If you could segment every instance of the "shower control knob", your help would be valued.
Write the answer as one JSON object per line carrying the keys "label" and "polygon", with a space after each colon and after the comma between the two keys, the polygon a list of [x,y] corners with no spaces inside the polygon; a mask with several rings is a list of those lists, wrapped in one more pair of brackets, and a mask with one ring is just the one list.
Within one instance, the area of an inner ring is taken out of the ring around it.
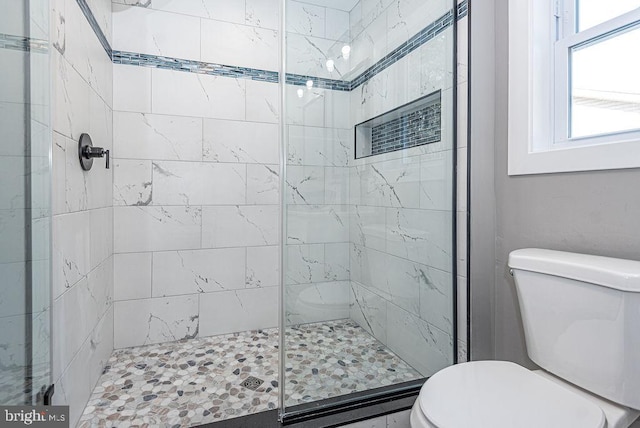
{"label": "shower control knob", "polygon": [[88,134],[84,133],[80,137],[78,150],[80,163],[83,170],[88,171],[92,168],[94,158],[99,158],[106,157],[106,169],[110,169],[110,151],[100,147],[94,147],[91,138]]}

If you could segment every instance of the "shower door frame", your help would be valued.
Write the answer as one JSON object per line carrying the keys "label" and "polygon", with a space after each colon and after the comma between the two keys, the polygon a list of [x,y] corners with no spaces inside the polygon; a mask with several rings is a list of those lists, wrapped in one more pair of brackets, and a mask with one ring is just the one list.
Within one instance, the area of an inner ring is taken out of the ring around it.
{"label": "shower door frame", "polygon": [[[428,378],[411,381],[291,406],[285,406],[286,372],[286,343],[285,336],[286,328],[285,277],[287,214],[286,181],[288,140],[287,136],[286,67],[287,46],[286,27],[287,0],[279,0],[280,58],[279,83],[280,89],[280,145],[279,149],[280,161],[280,223],[279,264],[280,295],[279,304],[279,397],[278,420],[284,425],[300,423],[341,414],[348,415],[347,421],[353,421],[391,413],[411,408],[423,384]],[[452,365],[458,364],[458,271],[457,267],[458,255],[457,241],[458,237],[457,207],[458,183],[457,153],[458,145],[458,25],[460,3],[456,0],[450,0],[453,14],[452,27],[452,55],[449,59],[452,63],[452,108],[451,135],[452,163],[450,171],[452,175],[451,210],[451,238],[452,242],[451,263],[452,289]],[[471,0],[467,0],[467,7],[468,27],[470,27]],[[465,239],[469,242],[469,215],[468,210],[466,214],[467,232]],[[470,317],[470,307],[467,303],[466,320],[468,328]],[[470,350],[470,328],[467,329],[467,346]],[[470,246],[467,244],[467,271],[469,264]],[[467,302],[470,300],[469,280],[467,278]],[[467,186],[469,190],[469,162],[467,162]],[[467,128],[471,116],[467,114]],[[470,31],[467,42],[470,48]],[[471,138],[467,132],[467,144]]]}

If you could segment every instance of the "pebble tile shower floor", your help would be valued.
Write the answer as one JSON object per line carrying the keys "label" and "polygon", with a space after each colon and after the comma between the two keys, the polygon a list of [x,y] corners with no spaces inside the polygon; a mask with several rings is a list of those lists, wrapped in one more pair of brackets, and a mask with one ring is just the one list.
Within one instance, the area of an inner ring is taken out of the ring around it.
{"label": "pebble tile shower floor", "polygon": [[[80,427],[189,427],[276,408],[278,404],[278,329],[267,329],[132,348],[115,351],[89,401],[79,424]],[[418,373],[355,323],[343,320],[287,328],[286,372],[287,370],[286,405],[293,405],[421,378]]]}

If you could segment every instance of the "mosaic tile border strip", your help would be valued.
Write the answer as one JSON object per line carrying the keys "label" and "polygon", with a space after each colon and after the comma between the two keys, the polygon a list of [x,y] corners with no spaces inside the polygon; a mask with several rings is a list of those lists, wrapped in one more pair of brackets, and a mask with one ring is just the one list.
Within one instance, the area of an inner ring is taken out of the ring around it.
{"label": "mosaic tile border strip", "polygon": [[372,128],[371,133],[371,155],[376,155],[410,148],[441,141],[441,102],[439,101],[434,104],[423,107],[418,110]]}
{"label": "mosaic tile border strip", "polygon": [[[76,0],[107,54],[115,64],[124,64],[211,75],[235,78],[242,78],[274,83],[279,83],[279,72],[233,66],[145,54],[119,51],[113,51],[89,7],[86,0]],[[452,10],[436,20],[351,81],[346,81],[286,73],[285,83],[296,86],[305,86],[308,80],[313,80],[315,87],[325,89],[340,91],[352,91],[440,34],[447,28],[452,25],[455,18],[460,19],[468,15],[468,0],[463,0],[457,7],[457,14]]]}
{"label": "mosaic tile border strip", "polygon": [[80,8],[85,16],[98,39],[107,54],[111,59],[112,55],[112,49],[105,35],[99,25],[94,15],[86,1],[87,0],[76,0]]}
{"label": "mosaic tile border strip", "polygon": [[119,51],[112,51],[112,60],[114,64],[120,64],[140,66],[170,70],[196,73],[235,78],[242,78],[266,82],[278,83],[279,79],[278,72],[218,64],[153,55]]}
{"label": "mosaic tile border strip", "polygon": [[49,42],[47,40],[43,40],[20,36],[16,36],[7,34],[0,33],[0,49],[7,49],[27,52],[48,53],[48,46]]}

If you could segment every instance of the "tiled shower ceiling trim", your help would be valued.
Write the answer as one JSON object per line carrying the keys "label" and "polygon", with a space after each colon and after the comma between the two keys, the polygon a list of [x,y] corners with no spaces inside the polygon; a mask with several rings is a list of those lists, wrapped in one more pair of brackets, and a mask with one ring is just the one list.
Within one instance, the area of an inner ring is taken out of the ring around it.
{"label": "tiled shower ceiling trim", "polygon": [[[279,72],[226,65],[152,55],[118,51],[113,51],[89,7],[85,0],[77,0],[77,2],[106,52],[115,64],[122,64],[166,69],[171,70],[236,78],[241,78],[275,83],[279,82]],[[305,86],[309,80],[313,80],[315,87],[339,91],[350,91],[365,83],[378,74],[443,32],[447,28],[452,25],[455,13],[451,10],[442,16],[395,49],[351,81],[336,80],[286,73],[286,84],[298,86]],[[463,0],[457,7],[457,18],[461,19],[468,14],[468,0]]]}
{"label": "tiled shower ceiling trim", "polygon": [[8,49],[29,52],[33,52],[46,53],[48,50],[48,41],[20,36],[16,36],[0,33],[0,49]]}

